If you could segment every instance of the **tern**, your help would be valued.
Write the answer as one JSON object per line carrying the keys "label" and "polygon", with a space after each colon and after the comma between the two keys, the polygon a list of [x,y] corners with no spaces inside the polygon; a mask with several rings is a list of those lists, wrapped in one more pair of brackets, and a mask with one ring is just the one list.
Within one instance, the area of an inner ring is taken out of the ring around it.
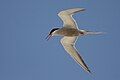
{"label": "tern", "polygon": [[89,35],[100,34],[103,32],[94,32],[80,29],[79,30],[76,22],[73,18],[72,15],[75,13],[85,11],[85,8],[73,8],[71,9],[64,10],[58,13],[58,15],[61,19],[63,22],[63,27],[61,28],[54,28],[51,30],[46,38],[48,40],[51,38],[49,37],[56,36],[63,36],[63,37],[60,41],[62,45],[66,51],[66,52],[70,54],[70,55],[83,69],[89,73],[91,73],[90,69],[88,67],[85,63],[81,56],[80,55],[75,47],[75,45],[77,38],[85,35]]}

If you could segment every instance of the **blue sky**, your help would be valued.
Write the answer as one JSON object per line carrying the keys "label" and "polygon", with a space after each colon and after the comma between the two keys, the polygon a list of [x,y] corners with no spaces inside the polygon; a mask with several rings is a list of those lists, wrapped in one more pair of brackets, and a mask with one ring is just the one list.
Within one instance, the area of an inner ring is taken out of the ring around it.
{"label": "blue sky", "polygon": [[[0,80],[74,80],[120,80],[120,36],[119,38],[120,30],[120,9],[119,0],[86,0],[0,0]],[[89,30],[106,32],[106,34],[97,36],[87,36],[79,38],[77,42],[76,46],[78,50],[93,73],[92,75],[87,73],[78,65],[75,62],[65,51],[61,45],[59,41],[61,37],[55,37],[48,41],[44,40],[46,36],[51,29],[55,27],[62,27],[62,22],[57,15],[59,11],[70,8],[74,8],[75,7],[82,7],[86,8],[86,11],[78,14],[74,15],[80,29],[84,29]]]}

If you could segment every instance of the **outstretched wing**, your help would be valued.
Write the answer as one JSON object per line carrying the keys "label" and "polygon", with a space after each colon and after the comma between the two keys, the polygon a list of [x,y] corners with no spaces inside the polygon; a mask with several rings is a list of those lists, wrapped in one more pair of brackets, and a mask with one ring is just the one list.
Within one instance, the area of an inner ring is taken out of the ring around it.
{"label": "outstretched wing", "polygon": [[72,9],[64,10],[58,13],[58,16],[61,18],[63,22],[63,26],[67,26],[73,28],[78,28],[77,25],[76,21],[74,20],[72,16],[73,14],[78,12],[86,10],[83,8],[74,8]]}
{"label": "outstretched wing", "polygon": [[80,55],[76,49],[74,45],[75,45],[75,40],[76,42],[77,37],[64,37],[61,39],[61,43],[66,51],[70,54],[73,59],[80,65],[81,65],[82,68],[86,71],[90,73],[90,71],[86,64],[85,63]]}

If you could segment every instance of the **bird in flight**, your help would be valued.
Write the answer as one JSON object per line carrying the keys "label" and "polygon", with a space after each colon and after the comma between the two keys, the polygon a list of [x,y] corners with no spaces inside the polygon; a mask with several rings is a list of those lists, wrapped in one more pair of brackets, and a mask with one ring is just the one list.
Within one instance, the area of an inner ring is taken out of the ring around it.
{"label": "bird in flight", "polygon": [[63,27],[61,28],[54,28],[51,30],[46,38],[48,40],[51,38],[49,37],[56,36],[63,36],[63,37],[60,41],[62,45],[68,54],[70,54],[70,55],[83,69],[89,73],[91,73],[90,69],[88,67],[85,63],[81,56],[80,55],[75,47],[75,45],[77,38],[82,36],[89,35],[100,34],[103,32],[94,32],[80,29],[79,30],[76,22],[73,18],[72,15],[75,13],[85,11],[85,8],[74,8],[70,9],[64,10],[58,13],[59,18],[60,17],[63,22]]}

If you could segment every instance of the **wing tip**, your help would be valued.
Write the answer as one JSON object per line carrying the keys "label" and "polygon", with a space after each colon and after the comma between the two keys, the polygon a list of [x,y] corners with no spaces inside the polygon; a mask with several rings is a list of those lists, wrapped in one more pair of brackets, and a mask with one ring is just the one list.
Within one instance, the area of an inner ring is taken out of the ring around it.
{"label": "wing tip", "polygon": [[91,74],[93,73],[88,69],[87,72]]}
{"label": "wing tip", "polygon": [[77,8],[70,8],[73,9],[79,10],[75,12],[85,11],[86,9],[82,7],[75,7]]}
{"label": "wing tip", "polygon": [[85,11],[86,9],[82,7],[80,8],[81,7],[77,7],[75,8],[71,8],[63,10],[58,13],[58,15],[61,15],[62,13],[66,13],[66,11],[71,10],[78,10],[74,12]]}
{"label": "wing tip", "polygon": [[83,8],[78,8],[82,10],[79,11],[85,11],[87,9]]}

